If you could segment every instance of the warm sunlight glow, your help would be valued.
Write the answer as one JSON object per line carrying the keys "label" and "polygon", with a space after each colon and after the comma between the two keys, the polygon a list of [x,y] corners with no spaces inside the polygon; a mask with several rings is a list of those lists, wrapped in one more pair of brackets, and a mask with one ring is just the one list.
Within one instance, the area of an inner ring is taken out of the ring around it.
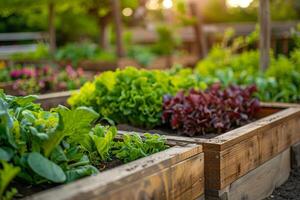
{"label": "warm sunlight glow", "polygon": [[162,4],[165,9],[169,9],[172,8],[173,4],[172,0],[163,0],[163,3]]}
{"label": "warm sunlight glow", "polygon": [[231,7],[240,7],[245,8],[249,6],[253,0],[227,0],[227,5]]}
{"label": "warm sunlight glow", "polygon": [[146,4],[147,9],[152,10],[154,10],[159,9],[159,5],[158,0],[149,0]]}
{"label": "warm sunlight glow", "polygon": [[122,10],[122,14],[127,17],[131,16],[133,14],[133,10],[130,8],[125,8]]}

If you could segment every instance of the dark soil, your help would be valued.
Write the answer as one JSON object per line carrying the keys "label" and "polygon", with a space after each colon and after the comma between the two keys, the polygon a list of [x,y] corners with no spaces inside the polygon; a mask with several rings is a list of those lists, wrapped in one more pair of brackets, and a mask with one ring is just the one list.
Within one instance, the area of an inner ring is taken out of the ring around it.
{"label": "dark soil", "polygon": [[[162,126],[156,127],[152,129],[143,128],[135,127],[130,125],[124,124],[119,124],[118,126],[117,124],[117,129],[120,130],[124,131],[133,132],[147,133],[165,135],[178,136],[182,136],[191,137],[179,132],[181,131],[173,130],[166,126]],[[197,138],[210,139],[222,134],[208,133],[204,135],[196,135],[192,137]]]}
{"label": "dark soil", "polygon": [[292,170],[289,178],[288,181],[275,190],[271,196],[265,199],[266,200],[300,200],[300,167],[296,169],[294,169]]}
{"label": "dark soil", "polygon": [[[18,194],[14,197],[14,199],[18,199],[23,198],[27,196],[29,196],[39,192],[53,188],[57,186],[59,186],[59,184],[46,184],[48,183],[37,185],[28,185],[28,184],[17,181],[13,181],[10,188],[15,188],[18,190]],[[116,159],[108,162],[106,162],[101,163],[97,166],[96,166],[100,172],[100,173],[107,170],[114,168],[123,164],[121,160]]]}

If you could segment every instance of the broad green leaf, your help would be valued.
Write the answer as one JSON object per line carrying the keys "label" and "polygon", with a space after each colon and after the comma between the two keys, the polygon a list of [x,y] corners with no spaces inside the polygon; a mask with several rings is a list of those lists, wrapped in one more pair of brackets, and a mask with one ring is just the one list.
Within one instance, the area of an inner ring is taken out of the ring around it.
{"label": "broad green leaf", "polygon": [[49,134],[49,139],[43,142],[43,146],[44,152],[46,157],[48,157],[55,147],[61,142],[64,137],[69,136],[70,142],[75,142],[80,143],[81,137],[86,134],[88,134],[91,128],[91,123],[98,118],[98,114],[91,109],[85,107],[81,107],[71,110],[65,107],[61,106],[54,110],[54,111],[58,112],[59,116],[59,124],[56,130]]}
{"label": "broad green leaf", "polygon": [[61,183],[65,181],[66,180],[66,176],[64,172],[58,165],[51,161],[46,158],[39,153],[35,152],[33,152],[29,154],[28,159],[28,164],[33,171],[40,176],[46,179],[55,183]]}
{"label": "broad green leaf", "polygon": [[0,161],[8,161],[12,158],[13,154],[13,152],[8,149],[5,149],[0,147]]}
{"label": "broad green leaf", "polygon": [[88,176],[99,173],[98,169],[93,166],[89,165],[84,165],[86,166],[81,166],[77,168],[76,168],[66,171],[66,174],[67,178],[66,182],[71,182],[80,178]]}

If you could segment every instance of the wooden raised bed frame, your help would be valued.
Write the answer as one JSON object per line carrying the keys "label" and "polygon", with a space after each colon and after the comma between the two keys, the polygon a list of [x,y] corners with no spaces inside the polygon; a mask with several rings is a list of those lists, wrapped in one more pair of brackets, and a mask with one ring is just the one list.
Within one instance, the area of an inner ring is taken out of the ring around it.
{"label": "wooden raised bed frame", "polygon": [[[253,193],[257,192],[246,187],[245,178],[248,185],[257,184],[258,180],[264,179],[261,174],[270,171],[277,170],[279,175],[283,174],[280,180],[273,178],[270,182],[260,185],[262,193],[251,199],[256,199],[259,197],[264,197],[277,186],[283,182],[288,176],[290,159],[289,154],[290,147],[300,141],[300,104],[272,103],[262,103],[262,109],[257,115],[260,119],[249,124],[210,139],[205,139],[197,137],[188,137],[172,135],[165,135],[169,141],[173,141],[197,144],[202,144],[205,157],[205,187],[207,199],[222,199],[222,193],[233,185],[241,185],[236,190],[230,193],[239,192],[239,195],[249,195],[250,191]],[[282,169],[278,170],[270,167],[278,166],[287,170]],[[242,196],[229,198],[228,193],[226,198],[233,199],[238,199]],[[250,179],[249,177],[252,172],[254,178]],[[277,183],[269,183],[275,181]],[[276,173],[272,177],[277,175]]]}
{"label": "wooden raised bed frame", "polygon": [[[284,182],[288,178],[290,167],[290,158],[289,151],[292,146],[300,141],[300,106],[296,104],[272,103],[262,103],[262,110],[257,114],[260,119],[249,124],[210,139],[206,139],[197,137],[189,137],[163,134],[170,140],[198,144],[202,144],[205,157],[205,181],[206,199],[259,199],[267,197],[273,189]],[[270,178],[269,182],[265,182],[263,172],[267,174],[270,171],[278,171]],[[256,197],[251,198],[251,194]],[[255,184],[260,186],[256,188]],[[259,191],[259,194],[254,194]],[[276,176],[280,177],[278,180]],[[249,175],[251,171],[252,175]]]}
{"label": "wooden raised bed frame", "polygon": [[201,145],[177,143],[171,142],[168,144],[175,145],[166,150],[112,169],[102,172],[95,176],[87,177],[69,184],[64,185],[30,196],[24,199],[41,200],[51,200],[54,198],[57,200],[92,199],[94,200],[125,199],[137,200],[142,199],[159,199],[163,200],[180,199],[204,199],[204,156]]}
{"label": "wooden raised bed frame", "polygon": [[71,95],[73,91],[64,91],[66,92],[61,92],[45,94],[39,95],[37,102],[38,103],[40,103],[44,109],[49,109],[57,106],[58,105],[67,105],[67,100]]}

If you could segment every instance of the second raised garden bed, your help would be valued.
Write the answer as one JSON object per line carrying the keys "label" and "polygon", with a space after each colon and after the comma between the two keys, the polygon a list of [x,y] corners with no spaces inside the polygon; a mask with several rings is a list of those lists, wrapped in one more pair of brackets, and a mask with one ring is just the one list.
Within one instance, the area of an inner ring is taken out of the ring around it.
{"label": "second raised garden bed", "polygon": [[[300,107],[294,104],[282,104],[272,103],[270,104],[264,103],[262,109],[257,115],[258,120],[251,123],[218,136],[209,138],[178,136],[164,130],[147,130],[149,132],[156,132],[166,136],[169,140],[185,142],[197,144],[202,144],[205,156],[205,181],[206,199],[262,199],[268,196],[275,188],[283,183],[288,178],[290,169],[290,147],[300,141]],[[118,128],[127,131],[133,127],[122,125]],[[136,131],[145,132],[146,130],[134,129]]]}

